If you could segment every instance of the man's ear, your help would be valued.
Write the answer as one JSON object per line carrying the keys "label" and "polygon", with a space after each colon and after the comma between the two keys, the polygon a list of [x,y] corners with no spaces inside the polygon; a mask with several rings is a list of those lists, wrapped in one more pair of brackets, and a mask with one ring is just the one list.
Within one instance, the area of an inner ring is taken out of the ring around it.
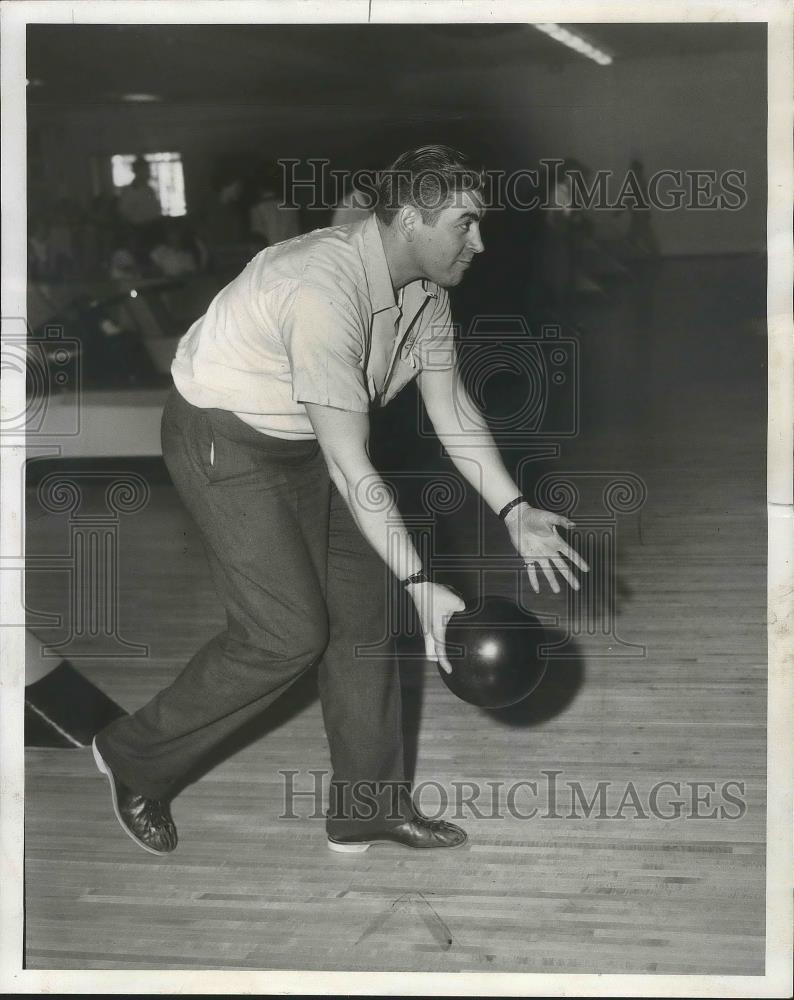
{"label": "man's ear", "polygon": [[396,220],[397,229],[401,236],[409,242],[413,240],[417,228],[421,220],[420,212],[413,205],[406,205],[401,207],[397,215]]}

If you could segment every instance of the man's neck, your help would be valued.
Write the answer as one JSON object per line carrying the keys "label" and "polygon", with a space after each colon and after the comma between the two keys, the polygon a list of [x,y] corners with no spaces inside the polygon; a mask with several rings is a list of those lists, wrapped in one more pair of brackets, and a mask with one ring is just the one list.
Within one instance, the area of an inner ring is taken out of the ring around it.
{"label": "man's neck", "polygon": [[385,225],[376,216],[376,221],[380,235],[389,272],[395,294],[408,283],[423,276],[417,270],[404,243],[390,226]]}

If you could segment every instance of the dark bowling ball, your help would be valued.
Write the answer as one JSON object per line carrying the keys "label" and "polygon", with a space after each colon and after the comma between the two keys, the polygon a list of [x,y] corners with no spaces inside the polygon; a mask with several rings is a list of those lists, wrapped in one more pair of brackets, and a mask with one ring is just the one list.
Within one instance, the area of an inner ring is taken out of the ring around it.
{"label": "dark bowling ball", "polygon": [[439,672],[446,686],[460,699],[480,707],[491,708],[504,708],[522,701],[538,686],[546,671],[546,659],[537,652],[545,640],[544,630],[538,619],[503,597],[484,597],[480,609],[473,613],[461,612],[450,617],[446,632],[447,655],[453,671],[450,675],[438,665]]}

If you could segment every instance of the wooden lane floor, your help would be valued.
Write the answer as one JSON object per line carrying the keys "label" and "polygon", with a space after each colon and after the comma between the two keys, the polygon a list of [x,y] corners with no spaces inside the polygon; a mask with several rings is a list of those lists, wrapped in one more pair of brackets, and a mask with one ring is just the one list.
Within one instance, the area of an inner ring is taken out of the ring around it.
{"label": "wooden lane floor", "polygon": [[[284,770],[297,771],[296,786],[311,791],[309,770],[327,767],[327,751],[311,676],[297,684],[261,735],[241,737],[235,753],[218,762],[173,802],[181,845],[162,860],[143,853],[119,830],[89,751],[26,751],[26,962],[30,969],[267,969],[762,974],[764,957],[766,705],[764,442],[764,372],[751,367],[763,352],[740,309],[708,322],[708,299],[724,287],[714,267],[692,288],[671,268],[661,278],[669,330],[630,422],[608,384],[643,375],[617,338],[631,334],[635,317],[620,300],[586,316],[582,326],[603,336],[592,368],[602,379],[584,386],[589,414],[578,439],[566,444],[554,471],[632,471],[647,485],[643,510],[617,519],[614,635],[645,650],[638,658],[598,635],[577,634],[564,659],[551,660],[548,677],[526,705],[503,713],[485,713],[452,698],[429,665],[403,659],[407,724],[415,736],[416,778],[423,810],[459,819],[471,838],[463,850],[422,854],[380,845],[359,856],[334,855],[325,848],[323,825],[308,794],[293,800],[296,818],[284,819]],[[150,646],[146,659],[73,661],[89,678],[130,711],[144,703],[221,624],[197,538],[167,483],[153,481],[150,503],[119,526],[120,628],[124,637]],[[42,513],[30,491],[28,539],[31,553],[65,551],[66,517]],[[29,603],[38,610],[68,612],[63,573],[31,573]],[[558,617],[556,632],[566,635],[570,610],[565,599],[545,593],[531,602],[537,613]],[[447,524],[465,550],[468,505]],[[486,524],[487,551],[506,552],[499,524]],[[693,333],[685,321],[691,313],[701,317],[696,350],[678,364]],[[704,341],[720,336],[719,361],[714,367]]]}

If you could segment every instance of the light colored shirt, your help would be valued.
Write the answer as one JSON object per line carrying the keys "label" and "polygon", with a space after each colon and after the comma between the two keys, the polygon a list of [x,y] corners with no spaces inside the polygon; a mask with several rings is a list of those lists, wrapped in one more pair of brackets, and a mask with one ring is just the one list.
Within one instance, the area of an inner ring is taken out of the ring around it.
{"label": "light colored shirt", "polygon": [[315,435],[304,404],[315,403],[358,412],[386,404],[423,369],[448,369],[456,364],[448,292],[431,282],[420,280],[409,283],[395,296],[375,216],[356,224],[317,230],[261,251],[213,300],[204,316],[195,322],[180,341],[171,370],[177,390],[194,406],[229,410],[260,432],[283,438],[311,438]]}

